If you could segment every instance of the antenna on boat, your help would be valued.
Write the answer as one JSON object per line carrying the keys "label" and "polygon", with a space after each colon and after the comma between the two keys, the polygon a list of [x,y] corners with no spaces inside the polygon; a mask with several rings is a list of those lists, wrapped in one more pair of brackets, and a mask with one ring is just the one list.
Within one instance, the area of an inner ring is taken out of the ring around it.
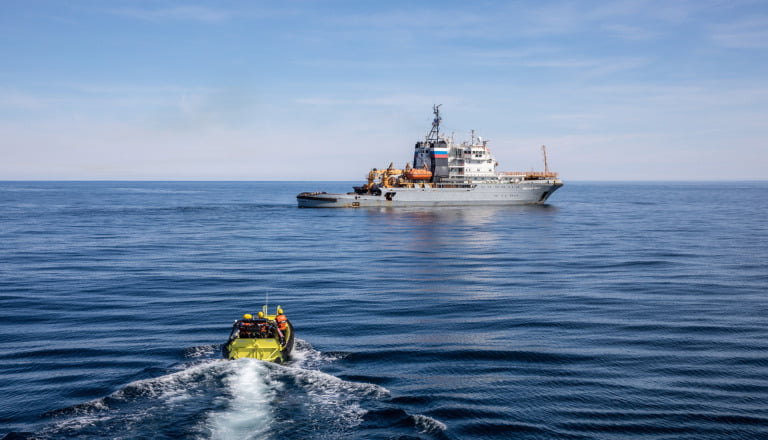
{"label": "antenna on boat", "polygon": [[267,290],[265,293],[265,304],[263,307],[264,316],[266,317],[268,313],[268,307],[269,293]]}
{"label": "antenna on boat", "polygon": [[441,120],[439,112],[439,108],[442,104],[437,105],[433,105],[433,112],[435,116],[432,123],[432,128],[427,138],[428,141],[439,141],[439,127]]}

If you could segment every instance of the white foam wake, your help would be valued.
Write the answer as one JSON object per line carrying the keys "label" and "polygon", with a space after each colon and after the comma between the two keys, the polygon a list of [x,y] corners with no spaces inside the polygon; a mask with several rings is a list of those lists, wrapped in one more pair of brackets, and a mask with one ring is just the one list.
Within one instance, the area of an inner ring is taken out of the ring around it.
{"label": "white foam wake", "polygon": [[110,437],[116,439],[131,438],[131,434],[126,433],[133,427],[139,426],[147,420],[156,417],[158,413],[172,414],[175,408],[183,407],[193,398],[198,384],[212,384],[227,366],[224,362],[209,361],[204,363],[196,364],[177,372],[158,377],[135,381],[108,396],[58,411],[52,415],[57,419],[53,424],[43,430],[42,434],[56,437],[58,433],[76,433],[92,429],[96,431],[111,428],[117,433]]}
{"label": "white foam wake", "polygon": [[415,425],[421,433],[434,433],[446,431],[447,427],[445,424],[435,419],[424,415],[416,414],[412,416]]}
{"label": "white foam wake", "polygon": [[[364,422],[368,404],[389,397],[389,390],[376,384],[348,381],[320,370],[336,361],[345,354],[323,354],[302,341],[298,341],[293,361],[285,366],[249,359],[231,361],[206,359],[212,353],[210,347],[192,352],[189,363],[180,366],[181,370],[158,377],[135,381],[106,397],[62,410],[53,415],[55,421],[44,433],[50,438],[69,436],[88,438],[128,439],[155,434],[200,439],[240,440],[302,436],[297,429],[313,438],[354,438],[355,430]],[[433,433],[445,430],[445,425],[426,416],[414,415],[412,419],[416,429],[423,433]]]}
{"label": "white foam wake", "polygon": [[269,380],[269,368],[264,363],[247,359],[242,359],[228,363],[234,369],[224,380],[225,389],[222,396],[218,398],[216,403],[220,408],[210,413],[205,425],[209,427],[211,438],[223,440],[261,438],[269,431],[274,418],[272,404],[281,383]]}

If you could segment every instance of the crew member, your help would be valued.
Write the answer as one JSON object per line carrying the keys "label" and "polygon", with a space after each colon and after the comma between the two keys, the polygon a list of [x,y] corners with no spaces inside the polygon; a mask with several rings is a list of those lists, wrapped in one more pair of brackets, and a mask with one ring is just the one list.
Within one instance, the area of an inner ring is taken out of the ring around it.
{"label": "crew member", "polygon": [[282,331],[280,332],[285,331],[288,326],[288,320],[286,316],[284,315],[283,310],[282,308],[278,307],[277,310],[277,315],[275,319],[276,322],[279,330]]}
{"label": "crew member", "polygon": [[239,337],[244,338],[248,338],[252,337],[253,330],[253,324],[252,315],[247,313],[243,315],[243,319],[238,323],[239,333]]}
{"label": "crew member", "polygon": [[259,337],[264,338],[268,337],[268,324],[264,314],[262,311],[259,311],[257,315],[258,316],[257,327],[259,333]]}

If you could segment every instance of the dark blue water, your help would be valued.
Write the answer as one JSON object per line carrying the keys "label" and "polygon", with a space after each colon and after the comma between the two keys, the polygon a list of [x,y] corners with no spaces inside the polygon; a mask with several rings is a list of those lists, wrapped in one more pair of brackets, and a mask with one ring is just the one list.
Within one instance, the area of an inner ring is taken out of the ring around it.
{"label": "dark blue water", "polygon": [[[347,191],[350,183],[0,182],[0,434],[27,432],[26,438],[57,439],[211,438],[216,439],[768,439],[768,183],[568,183],[545,206],[471,209],[317,210],[296,208],[294,195],[303,190]],[[247,360],[228,362],[218,358],[233,319],[259,309],[268,294],[271,307],[281,304],[294,324],[299,340],[292,363],[282,366]]]}

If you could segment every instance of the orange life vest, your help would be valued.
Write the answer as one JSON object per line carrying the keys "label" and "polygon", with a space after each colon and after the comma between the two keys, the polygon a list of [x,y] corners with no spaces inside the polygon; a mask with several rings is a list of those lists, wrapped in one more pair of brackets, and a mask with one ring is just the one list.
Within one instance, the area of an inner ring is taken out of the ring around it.
{"label": "orange life vest", "polygon": [[238,323],[239,332],[239,336],[242,338],[248,338],[252,337],[253,327],[253,323],[251,322],[242,321]]}
{"label": "orange life vest", "polygon": [[276,321],[278,325],[278,327],[281,331],[286,329],[287,327],[287,318],[285,315],[281,314],[276,316]]}

